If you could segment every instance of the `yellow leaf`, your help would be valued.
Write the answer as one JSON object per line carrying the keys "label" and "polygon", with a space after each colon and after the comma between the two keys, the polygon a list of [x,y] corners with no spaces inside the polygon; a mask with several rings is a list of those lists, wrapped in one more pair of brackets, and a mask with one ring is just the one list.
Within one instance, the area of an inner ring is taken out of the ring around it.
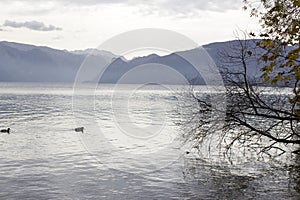
{"label": "yellow leaf", "polygon": [[271,42],[269,41],[271,40],[265,40],[264,39],[263,44],[265,47],[269,46]]}
{"label": "yellow leaf", "polygon": [[289,82],[289,76],[285,76],[284,78],[284,82],[287,83]]}
{"label": "yellow leaf", "polygon": [[296,80],[300,80],[300,71],[297,71],[295,74],[295,78]]}
{"label": "yellow leaf", "polygon": [[294,62],[292,61],[288,61],[285,65],[289,67],[293,66],[294,64]]}
{"label": "yellow leaf", "polygon": [[300,7],[300,1],[298,0],[294,0],[293,2],[294,6]]}

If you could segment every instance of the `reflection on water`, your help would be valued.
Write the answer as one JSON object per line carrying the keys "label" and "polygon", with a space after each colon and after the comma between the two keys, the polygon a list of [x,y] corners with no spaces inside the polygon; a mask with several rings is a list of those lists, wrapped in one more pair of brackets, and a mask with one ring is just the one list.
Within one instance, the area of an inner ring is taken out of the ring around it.
{"label": "reflection on water", "polygon": [[[85,135],[73,132],[73,128],[77,125],[73,115],[72,106],[72,85],[48,84],[40,85],[30,84],[0,83],[0,128],[12,127],[12,134],[0,134],[0,199],[124,199],[275,199],[300,199],[300,158],[295,156],[286,163],[284,158],[281,162],[263,162],[253,161],[231,164],[222,161],[214,162],[195,153],[186,154],[184,149],[180,148],[167,151],[165,147],[160,147],[165,141],[174,141],[181,130],[172,123],[177,117],[174,107],[178,102],[173,94],[159,90],[143,90],[143,96],[133,95],[131,99],[132,106],[131,108],[132,118],[141,128],[152,124],[153,113],[145,111],[139,106],[141,102],[146,107],[157,109],[158,104],[151,105],[150,101],[165,102],[160,104],[166,112],[165,133],[172,135],[163,142],[152,140],[155,147],[163,149],[153,154],[162,156],[154,158],[152,164],[146,159],[141,159],[139,164],[133,159],[123,159],[121,164],[129,166],[126,170],[116,167],[112,167],[103,159],[117,159],[113,151],[103,151],[103,156],[97,158],[86,151],[83,143]],[[128,152],[135,152],[140,149],[148,153],[143,146],[125,145],[130,144],[116,141],[111,110],[105,109],[110,103],[109,88],[100,92],[96,99],[96,112],[102,114],[96,116],[96,120],[106,134],[113,133],[107,138],[114,140],[116,144],[127,148]],[[141,167],[155,168],[160,161],[170,163],[159,170],[143,174],[139,173]],[[87,129],[86,136],[95,134],[91,129]],[[82,95],[83,101],[92,97]],[[83,115],[91,114],[86,111]],[[121,105],[122,98],[118,99]],[[116,108],[122,110],[122,106]],[[164,136],[158,140],[163,140]]]}
{"label": "reflection on water", "polygon": [[[300,171],[294,167],[290,168],[286,166],[276,166],[264,163],[259,164],[245,163],[241,165],[213,165],[209,163],[202,162],[197,159],[189,159],[187,165],[190,167],[186,167],[184,173],[186,182],[197,192],[197,196],[203,199],[211,198],[222,199],[275,199],[294,199],[299,199],[299,185]],[[208,188],[211,189],[209,193],[206,192]]]}

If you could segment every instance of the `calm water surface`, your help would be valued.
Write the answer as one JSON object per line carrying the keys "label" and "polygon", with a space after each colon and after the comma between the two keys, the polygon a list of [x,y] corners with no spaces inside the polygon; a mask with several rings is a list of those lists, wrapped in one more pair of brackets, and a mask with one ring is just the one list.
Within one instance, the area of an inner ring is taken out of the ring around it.
{"label": "calm water surface", "polygon": [[[60,84],[0,83],[0,128],[12,127],[12,134],[0,134],[0,199],[300,199],[300,170],[298,157],[284,158],[275,162],[251,161],[232,164],[223,161],[213,162],[194,153],[186,154],[187,147],[183,145],[180,139],[180,128],[174,124],[178,118],[176,107],[179,101],[174,92],[156,86],[134,89],[130,86],[124,86],[117,93],[113,93],[113,88],[108,86],[98,88],[96,92],[90,93],[91,88],[81,89],[74,99],[72,85]],[[86,128],[84,133],[76,133],[73,129],[78,126],[82,126]]]}

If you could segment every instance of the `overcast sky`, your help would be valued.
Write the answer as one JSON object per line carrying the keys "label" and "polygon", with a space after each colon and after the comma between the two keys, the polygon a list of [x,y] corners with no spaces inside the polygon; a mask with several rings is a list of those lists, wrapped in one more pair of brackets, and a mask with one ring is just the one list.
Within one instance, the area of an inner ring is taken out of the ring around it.
{"label": "overcast sky", "polygon": [[229,40],[234,39],[234,32],[239,29],[256,30],[259,28],[256,18],[249,18],[249,13],[242,10],[242,0],[150,0],[45,0],[0,0],[0,40],[12,41],[32,44],[37,45],[46,45],[54,48],[71,50],[91,48],[96,47],[109,38],[120,33],[131,30],[141,28],[161,28],[173,30],[185,35],[201,45],[213,42]]}

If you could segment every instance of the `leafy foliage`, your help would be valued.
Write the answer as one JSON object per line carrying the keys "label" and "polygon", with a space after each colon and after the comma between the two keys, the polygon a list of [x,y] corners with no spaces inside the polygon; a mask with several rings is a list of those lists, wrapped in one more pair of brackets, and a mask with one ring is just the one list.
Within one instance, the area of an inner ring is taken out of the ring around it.
{"label": "leafy foliage", "polygon": [[[266,82],[276,83],[283,80],[286,83],[294,83],[294,96],[289,100],[296,105],[295,110],[295,112],[300,114],[300,110],[296,109],[298,107],[300,107],[300,44],[300,0],[260,0],[259,4],[255,4],[255,1],[251,0],[244,0],[245,4],[244,9],[251,9],[251,16],[259,17],[262,28],[261,33],[258,35],[264,39],[256,44],[265,50],[265,53],[261,57],[260,61],[265,63],[265,66],[261,69],[263,73],[262,76]],[[257,34],[251,33],[253,37]]]}

